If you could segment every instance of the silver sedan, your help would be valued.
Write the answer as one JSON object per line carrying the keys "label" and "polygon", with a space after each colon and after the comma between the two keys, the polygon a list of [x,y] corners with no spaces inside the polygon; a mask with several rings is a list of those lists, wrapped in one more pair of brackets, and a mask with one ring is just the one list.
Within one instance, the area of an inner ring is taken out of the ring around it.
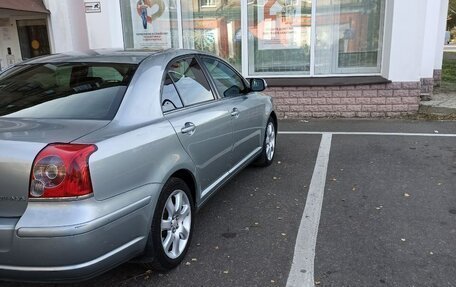
{"label": "silver sedan", "polygon": [[158,270],[168,270],[178,265],[184,258],[192,237],[195,212],[225,183],[238,172],[251,163],[265,167],[273,161],[276,144],[277,121],[271,98],[261,93],[266,87],[262,79],[246,80],[226,62],[214,56],[190,50],[167,50],[156,52],[124,51],[92,51],[81,53],[52,55],[24,62],[0,74],[0,280],[45,281],[77,280],[90,278],[131,259]]}

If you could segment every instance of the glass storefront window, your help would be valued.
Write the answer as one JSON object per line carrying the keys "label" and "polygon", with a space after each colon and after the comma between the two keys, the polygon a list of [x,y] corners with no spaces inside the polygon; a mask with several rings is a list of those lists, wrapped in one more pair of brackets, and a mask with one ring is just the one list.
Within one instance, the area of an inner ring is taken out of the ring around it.
{"label": "glass storefront window", "polygon": [[[385,0],[194,0],[119,0],[121,4],[125,48],[145,48],[150,49],[183,48],[201,50],[220,56],[232,64],[246,76],[292,76],[380,74],[381,70]],[[246,31],[242,31],[241,18],[246,17]],[[246,54],[242,57],[242,45],[247,45]],[[248,61],[242,66],[242,60]]]}
{"label": "glass storefront window", "polygon": [[212,53],[221,57],[228,61],[240,71],[241,67],[241,5],[239,0],[188,0],[181,1],[182,9],[183,42],[184,48],[195,49]]}
{"label": "glass storefront window", "polygon": [[249,74],[309,74],[310,70],[311,24],[311,11],[312,5],[311,0],[258,0],[251,2],[248,6],[248,25],[249,29],[248,33],[249,45]]}
{"label": "glass storefront window", "polygon": [[329,74],[345,74],[376,73],[380,73],[380,64],[382,49],[382,41],[384,0],[317,0],[316,31],[315,68],[315,73],[320,75]]}
{"label": "glass storefront window", "polygon": [[178,47],[178,25],[176,0],[120,0],[122,15],[122,22],[125,48],[145,49],[158,50]]}

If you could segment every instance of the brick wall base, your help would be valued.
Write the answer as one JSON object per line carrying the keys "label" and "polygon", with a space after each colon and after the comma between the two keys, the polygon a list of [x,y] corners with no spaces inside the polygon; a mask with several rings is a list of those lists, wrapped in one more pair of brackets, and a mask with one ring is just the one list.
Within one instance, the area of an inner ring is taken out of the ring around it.
{"label": "brick wall base", "polygon": [[422,100],[429,100],[432,98],[434,87],[434,79],[432,78],[422,78],[420,82],[421,86],[421,88],[420,95]]}
{"label": "brick wall base", "polygon": [[442,78],[442,70],[440,69],[436,69],[436,71],[435,69],[433,73],[434,85],[436,87],[440,87],[441,82]]}
{"label": "brick wall base", "polygon": [[421,86],[420,82],[398,82],[389,84],[371,85],[345,86],[317,87],[272,87],[267,89],[266,94],[273,96],[276,112],[279,118],[284,119],[317,118],[326,117],[353,118],[357,117],[361,118],[394,117],[411,114],[415,114],[419,109]]}

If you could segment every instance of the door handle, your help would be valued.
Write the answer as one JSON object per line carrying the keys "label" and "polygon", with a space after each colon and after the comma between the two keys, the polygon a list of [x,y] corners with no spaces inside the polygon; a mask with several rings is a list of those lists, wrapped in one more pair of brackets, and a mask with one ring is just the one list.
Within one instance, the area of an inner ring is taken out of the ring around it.
{"label": "door handle", "polygon": [[237,108],[233,108],[232,113],[231,111],[231,116],[237,118],[238,118],[240,113],[238,109]]}
{"label": "door handle", "polygon": [[183,134],[187,134],[191,135],[195,132],[196,126],[192,123],[191,122],[187,122],[181,130],[181,131]]}

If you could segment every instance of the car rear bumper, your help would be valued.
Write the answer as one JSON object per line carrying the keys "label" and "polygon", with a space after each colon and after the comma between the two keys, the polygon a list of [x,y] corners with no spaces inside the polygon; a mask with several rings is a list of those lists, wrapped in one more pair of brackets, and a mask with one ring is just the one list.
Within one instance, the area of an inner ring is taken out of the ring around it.
{"label": "car rear bumper", "polygon": [[43,282],[68,281],[77,281],[91,278],[132,258],[142,252],[146,243],[151,219],[158,195],[159,185],[148,185],[103,201],[97,201],[94,197],[75,202],[30,202],[26,211],[20,219],[0,219],[0,280],[34,281]]}

